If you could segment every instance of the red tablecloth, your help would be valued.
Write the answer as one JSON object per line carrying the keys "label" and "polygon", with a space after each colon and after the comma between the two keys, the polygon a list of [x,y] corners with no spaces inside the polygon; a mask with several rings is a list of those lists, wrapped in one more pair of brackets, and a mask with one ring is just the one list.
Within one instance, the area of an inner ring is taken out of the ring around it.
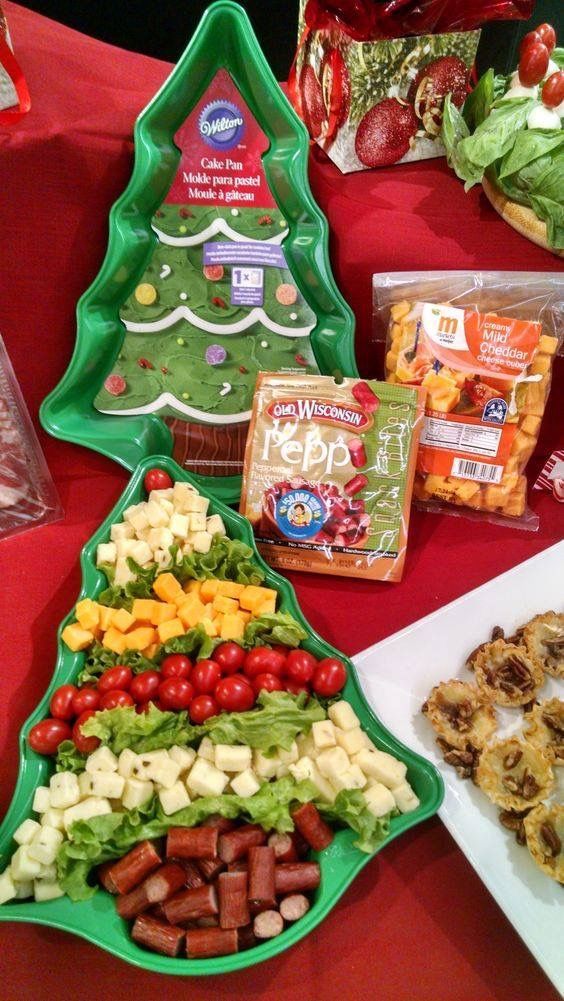
{"label": "red tablecloth", "polygon": [[[185,997],[282,999],[298,993],[304,999],[459,999],[463,1001],[513,1001],[517,998],[555,999],[555,992],[440,822],[435,819],[395,842],[365,870],[322,926],[294,949],[250,971],[224,978],[171,981],[130,968],[79,939],[36,926],[1,925],[0,992],[6,1001],[94,996],[146,999],[180,990]],[[132,162],[131,132],[135,117],[167,76],[169,65],[93,41],[8,2],[5,6],[16,49],[30,86],[34,108],[19,127],[0,134],[0,326],[34,419],[42,399],[63,374],[73,348],[75,301],[98,272],[106,244],[108,209],[127,182]],[[358,316],[358,355],[364,374],[379,375],[370,343],[370,277],[373,270],[486,268],[555,270],[558,260],[508,229],[476,189],[468,197],[441,160],[344,177],[315,150],[311,162],[311,185],[330,222],[332,258],[337,282]],[[16,776],[18,730],[48,684],[54,664],[56,625],[72,604],[80,586],[79,551],[124,488],[126,472],[99,455],[40,436],[66,510],[64,522],[0,543],[0,576],[3,581],[3,695],[0,706],[0,816],[7,808]],[[331,642],[351,655],[562,538],[562,510],[546,495],[533,498],[542,523],[537,535],[440,516],[414,516],[405,579],[394,586],[305,575],[293,577],[306,617]],[[564,364],[561,360],[533,471],[538,471],[540,460],[559,444],[558,414],[564,382]]]}

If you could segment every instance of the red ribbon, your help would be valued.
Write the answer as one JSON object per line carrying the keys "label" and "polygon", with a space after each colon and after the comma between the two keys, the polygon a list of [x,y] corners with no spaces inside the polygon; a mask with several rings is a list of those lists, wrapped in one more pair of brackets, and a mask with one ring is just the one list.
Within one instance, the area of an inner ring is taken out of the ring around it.
{"label": "red ribbon", "polygon": [[5,70],[13,83],[19,103],[17,107],[10,108],[0,111],[0,126],[14,124],[21,120],[31,107],[31,100],[27,84],[22,71],[11,49],[2,34],[0,32],[0,64]]}

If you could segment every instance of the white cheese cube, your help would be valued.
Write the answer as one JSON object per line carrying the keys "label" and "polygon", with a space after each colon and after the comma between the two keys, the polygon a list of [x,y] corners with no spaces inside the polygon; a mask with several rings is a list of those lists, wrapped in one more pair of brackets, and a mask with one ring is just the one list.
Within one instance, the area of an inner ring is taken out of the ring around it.
{"label": "white cheese cube", "polygon": [[173,533],[166,527],[152,528],[148,535],[148,544],[152,551],[159,549],[167,551],[174,541]]}
{"label": "white cheese cube", "polygon": [[118,773],[125,778],[128,778],[136,774],[135,770],[140,764],[138,755],[127,747],[120,754],[118,760]]}
{"label": "white cheese cube", "polygon": [[203,497],[194,491],[191,496],[187,497],[184,509],[187,513],[196,513],[207,514],[209,503],[208,499]]}
{"label": "white cheese cube", "polygon": [[314,759],[318,753],[318,749],[316,746],[311,732],[306,735],[302,733],[296,737],[296,741],[298,752],[300,758],[306,756]]}
{"label": "white cheese cube", "polygon": [[133,538],[135,534],[135,529],[131,523],[122,522],[114,524],[110,527],[110,538],[113,542],[117,542],[120,539]]}
{"label": "white cheese cube", "polygon": [[55,860],[58,850],[64,839],[63,833],[59,830],[46,826],[42,826],[29,846],[29,854],[31,858],[35,859],[44,865],[51,865]]}
{"label": "white cheese cube", "polygon": [[359,719],[349,703],[343,700],[331,705],[328,710],[328,715],[336,727],[345,730],[350,730],[360,725]]}
{"label": "white cheese cube", "polygon": [[192,765],[196,756],[195,749],[191,748],[175,745],[169,749],[169,757],[178,764],[181,774],[187,771]]}
{"label": "white cheese cube", "polygon": [[40,786],[35,789],[32,806],[33,810],[38,813],[43,813],[51,806],[50,797],[50,791],[48,787]]}
{"label": "white cheese cube", "polygon": [[58,830],[63,830],[64,826],[63,821],[63,809],[48,808],[41,816],[41,824],[54,828]]}
{"label": "white cheese cube", "polygon": [[321,750],[322,749],[335,746],[337,742],[336,737],[336,732],[335,727],[331,720],[323,720],[312,723],[311,733],[315,747]]}
{"label": "white cheese cube", "polygon": [[191,802],[190,797],[184,785],[181,781],[176,781],[169,789],[161,788],[158,795],[164,813],[168,816],[190,805]]}
{"label": "white cheese cube", "polygon": [[130,570],[125,557],[118,557],[115,565],[114,584],[117,586],[122,587],[135,579],[135,574]]}
{"label": "white cheese cube", "polygon": [[408,782],[404,781],[397,786],[391,789],[391,793],[397,806],[401,813],[406,813],[414,811],[420,805],[420,801]]}
{"label": "white cheese cube", "polygon": [[171,561],[170,553],[166,550],[160,548],[154,550],[153,558],[161,570],[163,570],[169,566]]}
{"label": "white cheese cube", "polygon": [[194,551],[203,554],[208,553],[211,547],[212,537],[207,531],[202,531],[200,532],[196,532],[191,540]]}
{"label": "white cheese cube", "polygon": [[328,802],[333,802],[335,798],[335,791],[331,785],[321,774],[315,762],[309,756],[303,756],[295,763],[288,765],[290,774],[298,781],[309,780],[316,788],[320,796]]}
{"label": "white cheese cube", "polygon": [[152,561],[153,554],[152,549],[148,542],[139,540],[135,542],[131,548],[130,556],[140,565],[142,566]]}
{"label": "white cheese cube", "polygon": [[298,747],[296,741],[294,740],[291,745],[291,749],[287,750],[281,747],[277,747],[277,753],[281,762],[288,765],[297,761],[299,757]]}
{"label": "white cheese cube", "polygon": [[143,805],[152,795],[154,791],[154,787],[152,782],[134,778],[128,778],[125,782],[124,791],[122,795],[122,803],[125,809],[133,809]]}
{"label": "white cheese cube", "polygon": [[[15,889],[15,900],[27,899],[33,896],[33,880],[14,883]],[[0,898],[0,903],[2,902]]]}
{"label": "white cheese cube", "polygon": [[226,529],[223,520],[220,515],[214,514],[207,518],[205,528],[212,536],[218,534],[222,536],[226,535]]}
{"label": "white cheese cube", "polygon": [[358,752],[353,759],[353,763],[358,765],[366,776],[374,778],[390,789],[398,785],[404,780],[407,769],[406,765],[387,753],[377,750],[372,750],[367,748]]}
{"label": "white cheese cube", "polygon": [[255,749],[252,754],[253,768],[258,777],[265,779],[271,779],[276,775],[277,769],[280,764],[280,760],[276,754],[274,757],[267,757],[260,749]]}
{"label": "white cheese cube", "polygon": [[174,512],[174,506],[171,500],[163,497],[160,501],[160,505],[167,514],[169,518],[169,520]]}
{"label": "white cheese cube", "polygon": [[186,783],[189,793],[202,796],[214,796],[222,794],[229,780],[227,775],[222,771],[216,768],[214,764],[202,757],[198,757],[195,762],[186,780]]}
{"label": "white cheese cube", "polygon": [[102,543],[97,546],[96,562],[97,566],[104,564],[109,564],[113,565],[116,561],[117,557],[117,550],[116,545],[114,542]]}
{"label": "white cheese cube", "polygon": [[284,777],[289,774],[290,774],[289,769],[289,764],[284,762],[284,763],[279,761],[276,771],[276,778],[279,779]]}
{"label": "white cheese cube", "polygon": [[227,745],[217,744],[215,747],[215,766],[220,769],[227,772],[243,772],[251,768],[252,752],[251,748],[245,745]]}
{"label": "white cheese cube", "polygon": [[36,834],[41,828],[40,823],[32,819],[26,819],[19,826],[14,833],[13,838],[20,845],[30,844]]}
{"label": "white cheese cube", "polygon": [[111,804],[108,799],[100,798],[92,796],[85,799],[79,803],[65,810],[63,820],[66,832],[69,834],[69,830],[72,824],[77,821],[87,820],[93,817],[104,815],[112,812]]}
{"label": "white cheese cube", "polygon": [[58,898],[64,896],[64,891],[56,881],[52,882],[40,879],[34,881],[34,897],[37,902],[42,902]]}
{"label": "white cheese cube", "polygon": [[175,785],[180,774],[180,767],[177,763],[167,756],[166,760],[153,762],[145,767],[145,776],[159,786],[168,789]]}
{"label": "white cheese cube", "polygon": [[191,484],[181,481],[175,481],[173,488],[173,492],[172,499],[175,510],[181,512],[186,510],[186,503],[188,498],[195,493],[195,491]]}
{"label": "white cheese cube", "polygon": [[78,803],[80,799],[80,793],[77,776],[73,773],[69,772],[60,772],[52,775],[50,781],[50,806],[63,810]]}
{"label": "white cheese cube", "polygon": [[24,845],[19,847],[12,857],[10,864],[10,876],[14,882],[24,882],[34,879],[39,876],[41,869],[41,863],[37,860],[29,856],[29,846]]}
{"label": "white cheese cube", "polygon": [[348,730],[336,729],[336,739],[339,746],[341,746],[350,757],[357,753],[361,750],[366,747],[366,736],[359,726]]}
{"label": "white cheese cube", "polygon": [[190,531],[195,533],[200,532],[206,532],[206,515],[199,513],[193,513],[189,515],[189,523]]}
{"label": "white cheese cube", "polygon": [[130,556],[132,552],[132,549],[135,545],[135,539],[120,539],[115,543],[116,553],[116,560],[120,558],[126,558]]}
{"label": "white cheese cube", "polygon": [[53,882],[57,880],[57,867],[55,862],[49,864],[42,864],[40,873],[38,878],[42,880]]}
{"label": "white cheese cube", "polygon": [[131,505],[124,510],[123,517],[125,522],[130,522],[132,517],[138,512],[143,510],[146,504],[142,503]]}
{"label": "white cheese cube", "polygon": [[363,789],[367,783],[366,777],[357,764],[352,764],[343,777],[344,785],[341,787],[347,789]]}
{"label": "white cheese cube", "polygon": [[149,528],[150,526],[145,506],[143,503],[135,513],[128,519],[134,530],[137,535],[140,532]]}
{"label": "white cheese cube", "polygon": [[152,490],[149,495],[149,501],[153,500],[157,502],[167,501],[168,502],[172,502],[174,493],[173,487],[168,488],[164,488]]}
{"label": "white cheese cube", "polygon": [[378,817],[383,816],[395,808],[395,801],[393,795],[387,787],[380,783],[373,783],[363,793],[364,798],[368,809],[374,816]]}
{"label": "white cheese cube", "polygon": [[176,511],[171,516],[169,524],[169,529],[172,535],[185,540],[187,538],[190,526],[189,516]]}
{"label": "white cheese cube", "polygon": [[316,763],[322,775],[326,778],[333,784],[339,781],[341,776],[348,772],[350,765],[349,759],[345,751],[340,747],[335,747],[321,752],[316,759]]}
{"label": "white cheese cube", "polygon": [[16,887],[11,873],[9,869],[6,869],[0,876],[0,905],[16,897]]}
{"label": "white cheese cube", "polygon": [[169,524],[169,515],[168,513],[161,504],[154,501],[149,501],[146,505],[145,512],[149,525],[153,528],[163,527]]}
{"label": "white cheese cube", "polygon": [[92,795],[93,789],[94,775],[85,771],[80,773],[78,777],[79,789],[82,800]]}
{"label": "white cheese cube", "polygon": [[205,736],[201,741],[197,751],[197,755],[211,762],[215,762],[215,746],[209,737]]}
{"label": "white cheese cube", "polygon": [[91,794],[96,797],[100,797],[119,800],[123,793],[126,779],[118,773],[104,772],[98,772],[91,776],[92,782]]}
{"label": "white cheese cube", "polygon": [[253,796],[260,788],[260,783],[251,768],[249,768],[236,775],[231,781],[231,787],[235,795],[245,798]]}
{"label": "white cheese cube", "polygon": [[98,771],[107,772],[115,772],[118,768],[118,759],[114,753],[106,745],[101,745],[93,752],[88,757],[85,766],[85,770],[91,774]]}

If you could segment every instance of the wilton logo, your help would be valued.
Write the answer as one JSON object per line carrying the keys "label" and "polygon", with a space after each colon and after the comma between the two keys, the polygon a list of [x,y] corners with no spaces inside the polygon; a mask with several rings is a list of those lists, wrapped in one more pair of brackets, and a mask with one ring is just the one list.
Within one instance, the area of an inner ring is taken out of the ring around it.
{"label": "wilton logo", "polygon": [[224,100],[217,100],[205,106],[200,115],[198,122],[198,126],[200,134],[206,143],[214,149],[226,151],[231,149],[239,143],[244,133],[244,121],[240,109],[230,101]]}

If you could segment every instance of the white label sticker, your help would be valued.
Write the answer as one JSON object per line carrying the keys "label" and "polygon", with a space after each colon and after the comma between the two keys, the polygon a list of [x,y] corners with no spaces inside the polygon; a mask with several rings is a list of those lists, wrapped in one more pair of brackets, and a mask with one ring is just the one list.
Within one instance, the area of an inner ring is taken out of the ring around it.
{"label": "white label sticker", "polygon": [[461,451],[491,458],[496,458],[502,433],[502,428],[488,427],[432,417],[425,417],[421,440],[421,445],[426,445],[451,451]]}
{"label": "white label sticker", "polygon": [[468,478],[482,482],[498,483],[502,480],[504,466],[477,462],[460,458],[454,458],[451,471],[451,475],[458,477]]}

